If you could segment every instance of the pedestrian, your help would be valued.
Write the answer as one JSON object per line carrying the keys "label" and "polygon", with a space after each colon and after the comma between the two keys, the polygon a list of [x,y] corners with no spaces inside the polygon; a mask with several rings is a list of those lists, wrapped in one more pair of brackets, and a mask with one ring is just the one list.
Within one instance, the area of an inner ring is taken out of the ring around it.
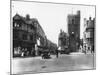
{"label": "pedestrian", "polygon": [[56,58],[58,58],[58,49],[56,49]]}
{"label": "pedestrian", "polygon": [[24,57],[24,52],[23,53],[22,51],[21,56]]}
{"label": "pedestrian", "polygon": [[24,49],[23,47],[21,54],[22,57],[24,57]]}

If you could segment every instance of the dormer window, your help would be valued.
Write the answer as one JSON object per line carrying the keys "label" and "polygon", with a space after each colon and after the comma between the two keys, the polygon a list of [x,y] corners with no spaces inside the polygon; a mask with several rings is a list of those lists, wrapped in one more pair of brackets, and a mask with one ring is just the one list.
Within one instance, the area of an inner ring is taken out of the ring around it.
{"label": "dormer window", "polygon": [[20,27],[20,24],[16,23],[14,23],[14,27]]}
{"label": "dormer window", "polygon": [[17,24],[15,22],[14,27],[17,27]]}
{"label": "dormer window", "polygon": [[15,23],[14,22],[14,27],[19,27],[19,24]]}

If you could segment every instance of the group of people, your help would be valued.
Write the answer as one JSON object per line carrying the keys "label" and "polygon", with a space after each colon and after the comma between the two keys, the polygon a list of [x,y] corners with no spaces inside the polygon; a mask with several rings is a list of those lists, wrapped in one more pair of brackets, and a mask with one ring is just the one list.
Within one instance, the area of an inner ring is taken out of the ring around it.
{"label": "group of people", "polygon": [[[20,47],[14,47],[13,52],[13,56],[15,57],[19,57],[32,56],[36,56],[36,52],[34,48],[30,49],[30,50],[27,48],[23,48],[19,46]],[[49,52],[45,53],[47,52],[42,52],[39,54],[43,57],[41,58],[50,57],[51,53]],[[59,52],[56,48],[55,53],[55,54],[58,59]]]}
{"label": "group of people", "polygon": [[13,56],[22,56],[20,57],[29,56],[35,56],[35,50],[34,49],[30,50],[29,50],[26,48],[22,48],[19,46],[20,47],[15,47],[13,51]]}
{"label": "group of people", "polygon": [[82,52],[86,54],[89,53],[94,53],[94,46],[80,46],[80,52]]}

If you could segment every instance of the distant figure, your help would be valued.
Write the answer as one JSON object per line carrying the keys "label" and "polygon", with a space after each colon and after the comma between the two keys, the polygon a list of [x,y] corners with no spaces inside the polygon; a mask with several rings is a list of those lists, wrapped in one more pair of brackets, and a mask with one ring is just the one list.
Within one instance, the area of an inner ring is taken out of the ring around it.
{"label": "distant figure", "polygon": [[24,52],[22,52],[21,54],[22,58],[24,56]]}
{"label": "distant figure", "polygon": [[56,49],[56,56],[58,59],[58,49]]}
{"label": "distant figure", "polygon": [[92,46],[91,51],[91,53],[94,53],[94,46]]}
{"label": "distant figure", "polygon": [[24,47],[21,52],[21,56],[24,57]]}

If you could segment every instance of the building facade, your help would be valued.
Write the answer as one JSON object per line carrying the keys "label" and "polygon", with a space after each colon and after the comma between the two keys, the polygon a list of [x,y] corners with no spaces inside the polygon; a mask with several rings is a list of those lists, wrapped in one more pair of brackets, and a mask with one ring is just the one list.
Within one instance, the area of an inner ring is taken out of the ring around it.
{"label": "building facade", "polygon": [[78,51],[80,44],[80,11],[77,11],[77,14],[69,14],[67,18],[68,18],[68,27],[69,41],[69,48],[71,52],[75,52]]}
{"label": "building facade", "polygon": [[90,16],[88,21],[85,17],[84,22],[84,30],[83,35],[84,33],[83,44],[83,50],[85,50],[87,52],[94,52],[94,37],[95,39],[94,35],[95,31],[94,33],[95,29],[94,26],[95,28],[95,18],[92,19]]}
{"label": "building facade", "polygon": [[61,51],[65,51],[65,53],[68,52],[69,40],[68,34],[61,30],[60,31],[58,38],[58,47],[60,48],[57,48]]}
{"label": "building facade", "polygon": [[16,54],[16,50],[19,50],[15,48],[20,48],[20,51],[18,52],[22,52],[22,49],[26,50],[28,53],[28,55],[32,55],[30,54],[35,51],[36,47],[36,46],[40,45],[41,46],[45,46],[46,44],[46,43],[45,39],[46,41],[45,34],[37,19],[33,18],[29,18],[31,17],[28,15],[26,15],[26,17],[21,16],[18,14],[16,14],[13,18],[13,54],[15,52]]}
{"label": "building facade", "polygon": [[20,48],[20,52],[19,50],[20,54],[22,52],[21,49],[23,49],[27,51],[28,53],[26,54],[30,54],[33,48],[34,49],[35,48],[36,38],[36,26],[34,24],[35,20],[35,18],[33,23],[32,19],[31,21],[29,15],[26,15],[26,17],[23,17],[18,14],[16,14],[13,18],[13,53],[16,52],[17,48]]}
{"label": "building facade", "polygon": [[33,56],[38,55],[40,55],[42,50],[44,50],[44,48],[49,48],[54,46],[55,45],[56,48],[56,44],[54,44],[55,43],[49,41],[46,36],[44,31],[36,18],[30,18],[29,14],[28,16],[27,14],[26,17],[21,16],[18,14],[16,14],[13,18],[13,24],[12,22],[13,28],[13,56],[17,55],[16,54],[21,56],[21,54],[23,55],[24,53],[24,56],[35,55]]}

